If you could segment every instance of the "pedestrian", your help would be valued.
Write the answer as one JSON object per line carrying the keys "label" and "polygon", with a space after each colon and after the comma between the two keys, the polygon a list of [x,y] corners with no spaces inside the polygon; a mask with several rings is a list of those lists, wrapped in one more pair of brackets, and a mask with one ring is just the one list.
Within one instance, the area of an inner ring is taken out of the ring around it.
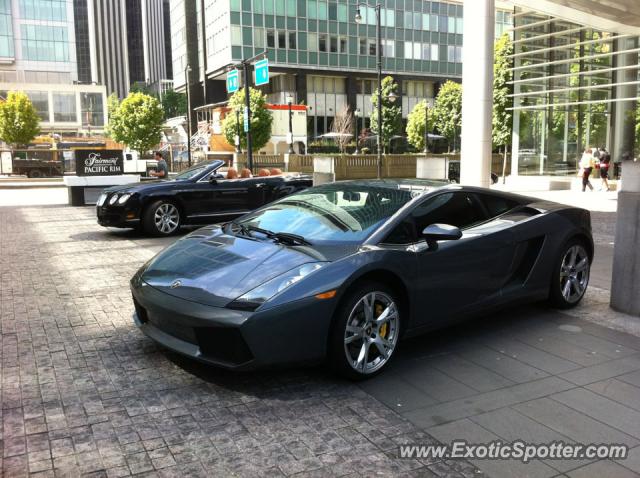
{"label": "pedestrian", "polygon": [[594,187],[591,184],[589,179],[593,169],[594,165],[594,159],[590,148],[586,148],[581,158],[580,163],[581,172],[582,180],[582,191],[585,192],[587,185],[592,192]]}
{"label": "pedestrian", "polygon": [[599,165],[600,175],[602,183],[601,190],[609,191],[610,189],[608,182],[609,176],[608,176],[611,158],[611,156],[604,146],[600,148]]}
{"label": "pedestrian", "polygon": [[155,154],[155,159],[157,163],[156,169],[149,172],[151,176],[159,178],[166,178],[168,175],[168,169],[167,164],[161,152],[157,151]]}

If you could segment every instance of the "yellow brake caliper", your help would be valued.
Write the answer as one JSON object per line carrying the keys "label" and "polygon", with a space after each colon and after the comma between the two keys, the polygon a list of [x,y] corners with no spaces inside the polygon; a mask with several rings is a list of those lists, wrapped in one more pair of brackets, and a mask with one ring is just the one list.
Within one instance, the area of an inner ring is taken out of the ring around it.
{"label": "yellow brake caliper", "polygon": [[[381,326],[380,331],[380,335],[383,339],[387,337],[388,327],[387,323],[385,323]],[[376,304],[375,306],[375,310],[376,318],[380,316],[384,310],[382,305],[380,304]]]}

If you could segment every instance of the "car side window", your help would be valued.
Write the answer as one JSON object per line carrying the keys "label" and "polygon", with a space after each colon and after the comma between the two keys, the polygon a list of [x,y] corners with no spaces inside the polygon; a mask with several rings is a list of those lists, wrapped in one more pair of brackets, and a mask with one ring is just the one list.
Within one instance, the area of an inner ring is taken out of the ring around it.
{"label": "car side window", "polygon": [[463,192],[448,192],[431,198],[420,204],[411,212],[409,216],[392,231],[384,242],[390,244],[407,244],[415,242],[424,228],[432,224],[440,223],[452,225],[462,229],[470,227],[487,219],[485,212],[474,195]]}
{"label": "car side window", "polygon": [[517,201],[503,197],[486,194],[477,195],[483,203],[490,217],[493,218],[503,214],[508,211],[513,209],[520,205]]}

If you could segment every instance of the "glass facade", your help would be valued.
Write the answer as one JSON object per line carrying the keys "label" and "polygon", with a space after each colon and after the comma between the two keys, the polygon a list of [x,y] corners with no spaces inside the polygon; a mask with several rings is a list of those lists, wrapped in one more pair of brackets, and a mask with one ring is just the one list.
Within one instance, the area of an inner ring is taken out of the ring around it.
{"label": "glass facade", "polygon": [[67,27],[29,24],[21,24],[22,48],[23,60],[65,62],[69,62],[69,49],[68,32]]}
{"label": "glass facade", "polygon": [[81,106],[81,117],[83,128],[100,127],[104,126],[104,108],[102,94],[100,93],[95,93],[83,92],[80,94]]}
{"label": "glass facade", "polygon": [[[345,1],[303,0],[231,0],[229,36],[233,61],[259,54],[266,45],[270,62],[291,65],[344,68],[362,71],[375,71],[375,39],[376,21],[374,8],[368,6],[360,11],[363,21],[359,24],[355,23],[356,6]],[[460,76],[461,72],[462,42],[462,5],[440,2],[405,0],[386,0],[381,11],[383,46],[383,69],[398,72]],[[220,32],[210,32],[212,39],[225,33],[222,28]]]}
{"label": "glass facade", "polygon": [[11,58],[15,55],[14,50],[11,5],[11,0],[0,0],[0,58]]}
{"label": "glass facade", "polygon": [[[513,148],[515,175],[575,175],[582,152],[588,148],[605,147],[612,152],[612,160],[621,161],[620,141],[615,141],[615,131],[623,129],[624,117],[635,119],[635,99],[638,95],[638,60],[637,41],[629,47],[621,47],[618,35],[597,30],[540,14],[526,13],[515,17],[514,94],[514,127]],[[630,68],[620,66],[622,59],[630,56]],[[622,82],[626,88],[625,93],[617,88]],[[631,110],[621,115],[623,109]]]}
{"label": "glass facade", "polygon": [[49,96],[47,91],[27,91],[26,93],[36,110],[42,121],[49,121]]}
{"label": "glass facade", "polygon": [[76,99],[76,93],[61,93],[53,92],[53,113],[55,122],[77,122]]}
{"label": "glass facade", "polygon": [[38,20],[62,22],[67,22],[67,0],[20,0],[19,2],[21,18],[27,20]]}

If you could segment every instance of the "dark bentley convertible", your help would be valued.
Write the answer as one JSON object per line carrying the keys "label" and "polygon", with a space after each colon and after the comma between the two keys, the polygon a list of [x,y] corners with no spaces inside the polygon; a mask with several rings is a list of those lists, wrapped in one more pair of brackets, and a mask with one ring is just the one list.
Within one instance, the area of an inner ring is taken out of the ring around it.
{"label": "dark bentley convertible", "polygon": [[285,197],[229,223],[202,228],[174,243],[143,266],[130,281],[136,311],[134,319],[143,332],[162,345],[193,358],[228,368],[243,369],[287,363],[320,361],[327,358],[339,371],[355,379],[371,376],[383,369],[394,354],[400,339],[515,303],[548,299],[555,306],[565,308],[577,305],[586,291],[593,254],[590,215],[586,210],[527,197],[484,189],[424,182],[387,180],[343,182],[314,187]]}
{"label": "dark bentley convertible", "polygon": [[221,219],[237,217],[274,200],[311,186],[312,182],[311,176],[291,176],[281,175],[261,177],[228,179],[218,172],[225,162],[218,160],[210,162],[201,163],[181,173],[172,179],[112,187],[105,190],[97,202],[97,218],[100,225],[109,227],[140,228],[149,234],[160,236],[170,235],[186,224],[206,224],[216,222]]}

